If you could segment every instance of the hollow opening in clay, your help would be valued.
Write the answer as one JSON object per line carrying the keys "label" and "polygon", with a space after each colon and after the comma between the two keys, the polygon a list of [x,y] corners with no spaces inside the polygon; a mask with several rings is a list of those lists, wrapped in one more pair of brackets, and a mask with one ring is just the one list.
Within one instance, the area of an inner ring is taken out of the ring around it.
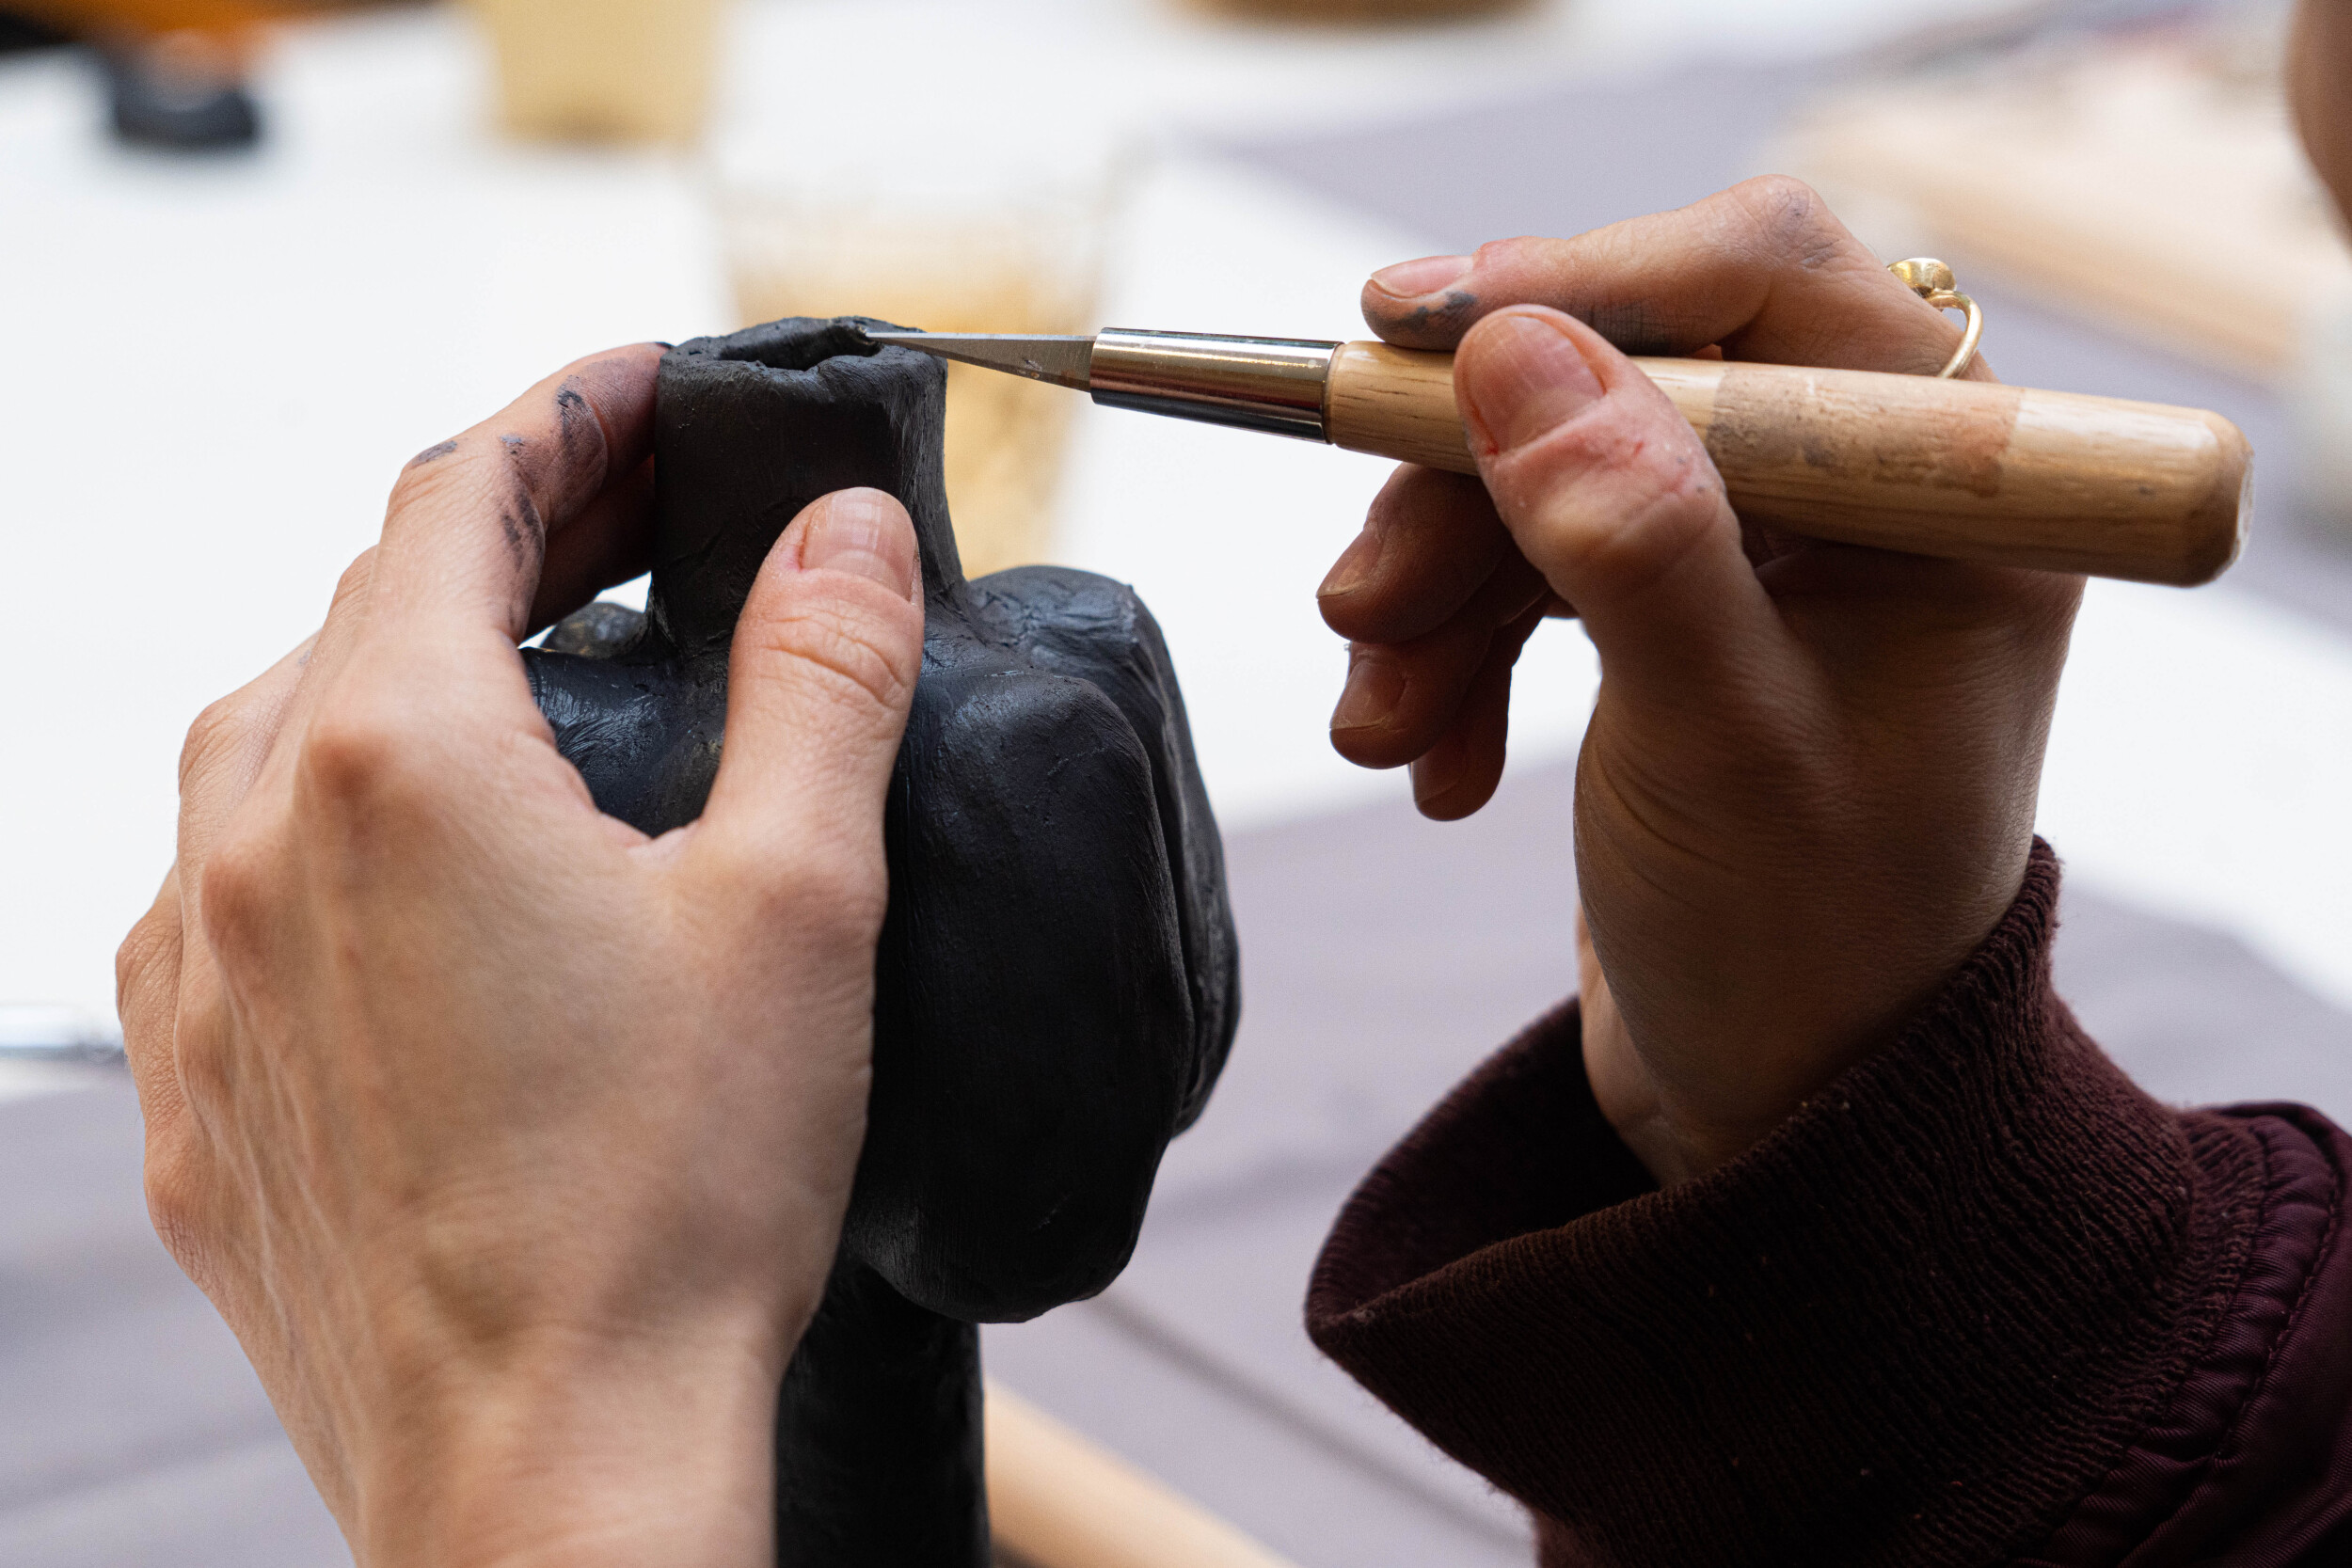
{"label": "hollow opening in clay", "polygon": [[865,337],[856,325],[838,320],[812,332],[779,335],[741,334],[716,341],[722,360],[756,362],[773,369],[808,372],[827,358],[841,356],[873,357],[882,348]]}

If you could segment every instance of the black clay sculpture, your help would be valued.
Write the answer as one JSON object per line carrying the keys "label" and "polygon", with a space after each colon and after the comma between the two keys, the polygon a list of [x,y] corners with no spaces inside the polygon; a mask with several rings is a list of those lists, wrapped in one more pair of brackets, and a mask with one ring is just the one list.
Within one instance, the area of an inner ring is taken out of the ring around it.
{"label": "black clay sculpture", "polygon": [[657,558],[646,615],[592,605],[527,656],[535,697],[603,810],[655,833],[700,812],[718,767],[731,631],[769,546],[803,505],[833,489],[867,484],[895,494],[912,514],[921,547],[927,609],[924,663],[885,811],[891,900],[880,948],[869,1126],[839,1257],[819,1311],[787,1373],[778,1425],[779,1560],[789,1568],[982,1568],[990,1554],[980,1462],[977,1322],[1020,1321],[1104,1289],[1129,1259],[1164,1146],[1198,1115],[1227,1054],[1237,1015],[1236,958],[1220,852],[1167,652],[1152,619],[1128,588],[1082,571],[1029,566],[965,582],[949,526],[942,467],[945,368],[927,355],[867,343],[856,321],[792,320],[678,346],[661,361],[657,397]]}

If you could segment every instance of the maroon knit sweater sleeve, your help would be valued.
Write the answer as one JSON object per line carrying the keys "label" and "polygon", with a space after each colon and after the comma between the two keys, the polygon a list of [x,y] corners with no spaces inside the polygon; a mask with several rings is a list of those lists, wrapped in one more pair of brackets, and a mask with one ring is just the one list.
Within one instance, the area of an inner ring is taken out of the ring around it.
{"label": "maroon knit sweater sleeve", "polygon": [[1540,1022],[1466,1081],[1368,1177],[1337,1221],[1310,1288],[1309,1327],[1318,1345],[1440,1447],[1532,1508],[1546,1565],[1974,1565],[2352,1564],[2352,1253],[2340,1233],[2352,1142],[2315,1112],[2287,1105],[2178,1113],[2141,1094],[2080,1031],[2049,987],[2056,863],[2040,845],[2019,899],[1979,951],[1889,1049],[1850,1071],[1740,1159],[1691,1183],[1659,1192],[1599,1115],[1584,1079],[1573,1006]]}

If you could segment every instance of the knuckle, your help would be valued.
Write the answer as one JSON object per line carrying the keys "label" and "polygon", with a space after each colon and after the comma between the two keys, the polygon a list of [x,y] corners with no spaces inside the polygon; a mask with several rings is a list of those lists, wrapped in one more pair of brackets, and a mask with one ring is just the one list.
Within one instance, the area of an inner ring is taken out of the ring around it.
{"label": "knuckle", "polygon": [[1811,214],[1821,207],[1821,198],[1808,182],[1793,175],[1774,172],[1754,176],[1730,187],[1731,193],[1741,198],[1752,210],[1779,212],[1799,222],[1809,221]]}
{"label": "knuckle", "polygon": [[1634,515],[1678,514],[1711,515],[1723,503],[1723,484],[1710,460],[1695,440],[1677,439],[1676,432],[1626,421],[1606,432],[1608,464],[1621,479],[1614,499],[1619,508]]}
{"label": "knuckle", "polygon": [[193,780],[240,745],[248,728],[248,719],[241,694],[232,694],[208,704],[192,722],[183,740],[178,765],[178,786],[184,795]]}
{"label": "knuckle", "polygon": [[885,914],[888,880],[878,851],[864,857],[842,847],[814,848],[803,846],[775,857],[733,856],[726,898],[730,930],[756,941],[781,942],[803,958],[839,957],[872,945]]}
{"label": "knuckle", "polygon": [[119,946],[115,958],[116,990],[118,1013],[127,1021],[137,1015],[136,999],[145,993],[179,947],[180,934],[176,920],[158,908],[150,911],[136,921]]}
{"label": "knuckle", "polygon": [[1553,428],[1528,449],[1533,479],[1544,491],[1578,490],[1603,483],[1617,494],[1689,495],[1714,478],[1710,461],[1690,430],[1670,408],[1655,408],[1649,400],[1615,395],[1594,405],[1590,417],[1569,420]]}
{"label": "knuckle", "polygon": [[183,1263],[197,1251],[193,1235],[195,1208],[177,1174],[181,1167],[181,1161],[151,1149],[145,1166],[144,1194],[151,1225],[169,1255]]}
{"label": "knuckle", "polygon": [[1723,481],[1701,443],[1689,437],[1687,428],[1629,436],[1627,463],[1641,477],[1641,488],[1649,495],[1653,506],[1713,510],[1724,501]]}
{"label": "knuckle", "polygon": [[297,778],[308,802],[353,815],[373,815],[392,807],[411,784],[413,749],[402,726],[377,705],[353,700],[326,702],[305,731],[299,756]]}
{"label": "knuckle", "polygon": [[1464,520],[1492,519],[1492,504],[1483,483],[1475,475],[1460,474],[1407,463],[1395,469],[1372,500],[1367,513],[1367,526],[1378,533],[1391,529],[1451,531]]}
{"label": "knuckle", "polygon": [[217,982],[207,990],[211,992],[184,1009],[175,1021],[171,1039],[173,1072],[183,1099],[193,1108],[215,1114],[235,1102],[237,1089],[230,1066],[228,1005]]}
{"label": "knuckle", "polygon": [[395,479],[388,502],[388,514],[395,514],[438,494],[453,483],[464,483],[469,468],[479,456],[470,441],[452,440],[429,449],[404,467]]}
{"label": "knuckle", "polygon": [[1590,531],[1582,573],[1587,581],[1601,584],[1600,592],[1622,595],[1635,593],[1662,578],[1702,546],[1716,521],[1708,510],[1682,503],[1679,496],[1654,495],[1646,505],[1634,506],[1604,527]]}
{"label": "knuckle", "polygon": [[885,647],[869,616],[835,604],[796,606],[790,612],[764,623],[755,651],[763,655],[788,660],[826,686],[830,695],[869,705],[880,713],[894,715],[908,705],[914,679],[914,659],[906,651]]}
{"label": "knuckle", "polygon": [[202,1272],[210,1243],[204,1217],[207,1206],[202,1199],[202,1163],[188,1128],[183,1122],[167,1132],[149,1136],[142,1176],[143,1192],[152,1228],[167,1252],[199,1286],[205,1284]]}
{"label": "knuckle", "polygon": [[329,606],[328,617],[331,621],[340,613],[344,613],[366,597],[375,566],[376,546],[370,546],[353,561],[339,577]]}
{"label": "knuckle", "polygon": [[479,428],[458,441],[449,454],[431,463],[404,469],[395,482],[387,508],[385,537],[389,540],[418,517],[463,516],[475,526],[501,530],[512,548],[544,549],[548,529],[540,494],[558,454],[543,449],[548,445],[519,435],[485,436]]}
{"label": "knuckle", "polygon": [[143,1189],[151,1218],[168,1244],[173,1236],[186,1236],[194,1217],[187,1147],[175,1133],[150,1135],[144,1162]]}
{"label": "knuckle", "polygon": [[1614,407],[1608,417],[1565,424],[1524,455],[1532,461],[1502,476],[1515,511],[1539,519],[1531,554],[1555,583],[1563,567],[1586,587],[1604,582],[1620,593],[1666,570],[1715,528],[1734,526],[1715,467],[1686,426],[1648,418],[1645,410]]}
{"label": "knuckle", "polygon": [[1463,295],[1463,306],[1453,314],[1456,331],[1472,325],[1478,314],[1519,304],[1545,303],[1582,315],[1588,304],[1586,281],[1568,259],[1574,243],[1542,236],[1523,235],[1488,241],[1476,247],[1467,283],[1475,295]]}
{"label": "knuckle", "polygon": [[1803,180],[1785,174],[1767,174],[1745,181],[1724,193],[1736,214],[1738,230],[1736,242],[1768,264],[1819,268],[1855,247],[1855,242],[1816,190]]}
{"label": "knuckle", "polygon": [[1518,271],[1520,263],[1538,260],[1553,242],[1535,236],[1517,236],[1484,242],[1473,253],[1473,271]]}
{"label": "knuckle", "polygon": [[886,878],[871,859],[836,851],[800,855],[776,877],[776,899],[797,912],[816,931],[831,930],[852,933],[879,925],[886,900]]}
{"label": "knuckle", "polygon": [[[205,942],[224,968],[239,965],[259,951],[282,895],[275,869],[276,857],[259,838],[247,832],[226,834],[203,868],[199,890],[199,912]],[[183,1027],[182,1038],[176,1043],[184,1048],[188,1037]]]}

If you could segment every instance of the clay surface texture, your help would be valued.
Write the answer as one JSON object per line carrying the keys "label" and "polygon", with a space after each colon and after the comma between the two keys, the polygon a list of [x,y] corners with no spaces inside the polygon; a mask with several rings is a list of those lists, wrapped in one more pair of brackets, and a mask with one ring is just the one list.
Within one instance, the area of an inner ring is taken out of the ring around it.
{"label": "clay surface texture", "polygon": [[1165,1143],[1199,1115],[1229,1048],[1238,1012],[1236,953],[1219,848],[1166,646],[1147,610],[1127,587],[1075,569],[1028,566],[965,582],[949,524],[942,469],[945,368],[927,355],[866,342],[856,320],[791,319],[675,348],[660,365],[657,408],[657,561],[645,614],[591,605],[526,654],[535,697],[601,809],[652,833],[690,821],[702,810],[721,755],[732,628],[771,545],[803,506],[831,490],[865,484],[894,493],[910,510],[923,552],[925,660],[885,809],[891,899],[878,958],[874,1078],[866,1144],[834,1280],[787,1377],[778,1436],[780,1560],[788,1565],[987,1563],[976,1322],[1022,1320],[1104,1289],[1130,1257]]}

